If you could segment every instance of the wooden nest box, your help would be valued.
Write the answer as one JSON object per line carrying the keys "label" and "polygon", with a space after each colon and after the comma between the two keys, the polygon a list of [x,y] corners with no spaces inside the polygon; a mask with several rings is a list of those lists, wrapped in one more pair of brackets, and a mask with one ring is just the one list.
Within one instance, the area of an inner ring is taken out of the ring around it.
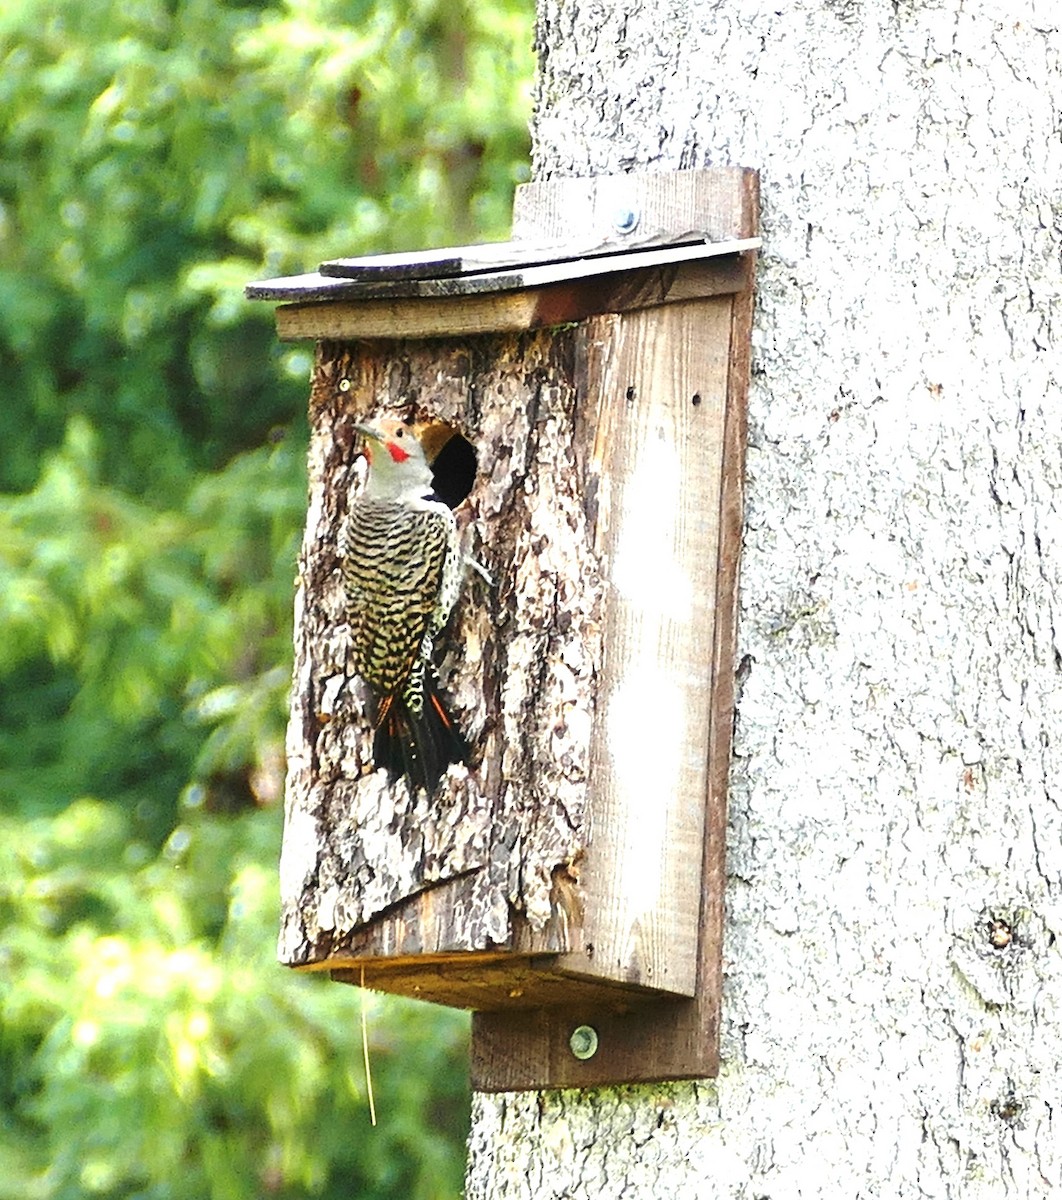
{"label": "wooden nest box", "polygon": [[[317,341],[310,405],[309,513],[299,568],[285,831],[281,861],[281,961],[356,984],[474,1010],[473,1084],[487,1090],[704,1076],[717,1072],[726,791],[732,718],[734,625],[757,210],[757,176],[744,168],[715,169],[530,183],[517,190],[511,243],[325,263],[319,273],[252,284],[249,296],[276,301],[280,337]],[[491,577],[470,574],[435,655],[447,700],[472,746],[469,765],[453,765],[431,797],[372,767],[372,711],[365,685],[352,672],[337,532],[364,473],[356,424],[388,414],[434,424],[436,491],[454,507],[468,552]]]}

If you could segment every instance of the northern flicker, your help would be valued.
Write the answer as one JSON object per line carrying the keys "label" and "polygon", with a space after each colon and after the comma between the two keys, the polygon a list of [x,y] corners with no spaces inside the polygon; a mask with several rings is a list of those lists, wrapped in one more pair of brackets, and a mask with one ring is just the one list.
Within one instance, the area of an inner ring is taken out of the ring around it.
{"label": "northern flicker", "polygon": [[405,773],[412,788],[425,788],[431,795],[450,763],[466,760],[467,745],[440,698],[432,659],[433,639],[447,623],[460,590],[465,567],[453,511],[434,493],[431,468],[422,443],[413,426],[386,416],[356,427],[364,438],[368,472],[365,485],[340,528],[338,542],[353,649],[353,668],[373,690],[377,703],[373,757],[376,768],[386,768],[393,779]]}

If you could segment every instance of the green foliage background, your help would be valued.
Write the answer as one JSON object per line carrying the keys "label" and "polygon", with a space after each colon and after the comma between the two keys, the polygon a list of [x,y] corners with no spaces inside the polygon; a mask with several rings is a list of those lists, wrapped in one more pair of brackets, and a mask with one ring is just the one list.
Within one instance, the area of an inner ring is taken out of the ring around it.
{"label": "green foliage background", "polygon": [[513,188],[527,158],[532,0],[5,0],[0,22],[0,1200],[446,1197],[459,1193],[467,1112],[464,1018],[438,1010],[370,1000],[369,1019],[380,1127],[370,1129],[361,1061],[358,993],[275,966],[276,888],[293,568],[305,501],[303,416],[310,352],[275,342],[270,307],[242,300],[245,281],[308,269],[324,257],[504,236]]}

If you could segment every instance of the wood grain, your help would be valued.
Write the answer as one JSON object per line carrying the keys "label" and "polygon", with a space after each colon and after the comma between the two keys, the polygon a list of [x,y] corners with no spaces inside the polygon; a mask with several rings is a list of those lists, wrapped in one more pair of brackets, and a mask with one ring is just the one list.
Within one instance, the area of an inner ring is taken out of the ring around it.
{"label": "wood grain", "polygon": [[717,259],[635,271],[619,271],[585,280],[490,296],[468,296],[447,300],[433,299],[336,301],[286,305],[276,308],[277,331],[283,341],[303,341],[320,338],[344,342],[353,338],[412,337],[462,337],[489,332],[518,332],[567,324],[608,312],[627,312],[654,305],[736,292],[746,282],[745,254],[732,254]]}
{"label": "wood grain", "polygon": [[758,227],[755,187],[756,171],[738,166],[713,168],[662,172],[645,172],[594,178],[551,178],[518,186],[514,197],[513,238],[548,241],[562,238],[574,241],[604,236],[614,229],[616,218],[634,212],[638,219],[633,231],[641,237],[668,231],[699,229],[714,243],[757,237]]}
{"label": "wood grain", "polygon": [[[588,398],[595,442],[589,472],[596,499],[595,546],[605,578],[604,659],[598,687],[592,748],[591,837],[585,881],[589,893],[603,900],[588,912],[582,949],[564,961],[574,970],[693,996],[696,987],[699,904],[711,691],[723,423],[726,410],[731,303],[724,298],[659,307],[589,322],[584,330],[586,358],[581,390]],[[609,888],[605,874],[624,881],[621,888]]]}
{"label": "wood grain", "polygon": [[[623,1012],[575,995],[562,1005],[540,1008],[531,1012],[477,1011],[473,1016],[471,1080],[476,1091],[509,1091],[711,1077],[718,1072],[717,1028],[705,1026],[698,1002],[657,996],[640,1002],[633,997]],[[590,1025],[599,1035],[600,1048],[591,1060],[581,1061],[571,1053],[569,1037],[577,1025]]]}
{"label": "wood grain", "polygon": [[517,1021],[528,1020],[531,1011],[544,1007],[567,1009],[580,1004],[585,1010],[610,1014],[625,1014],[640,1006],[652,1005],[660,1000],[658,993],[629,987],[620,988],[600,979],[583,979],[560,968],[554,955],[523,955],[506,952],[473,952],[461,955],[423,956],[375,961],[338,959],[328,965],[334,979],[360,985],[364,968],[365,987],[481,1012],[518,1013]]}
{"label": "wood grain", "polygon": [[573,322],[604,312],[620,312],[690,298],[730,293],[740,288],[745,277],[743,252],[706,260],[621,271],[614,269],[592,277],[506,292],[445,298],[343,299],[344,291],[329,280],[301,289],[275,290],[275,297],[299,301],[277,308],[277,329],[282,340],[380,338],[461,337],[482,332],[515,332]]}

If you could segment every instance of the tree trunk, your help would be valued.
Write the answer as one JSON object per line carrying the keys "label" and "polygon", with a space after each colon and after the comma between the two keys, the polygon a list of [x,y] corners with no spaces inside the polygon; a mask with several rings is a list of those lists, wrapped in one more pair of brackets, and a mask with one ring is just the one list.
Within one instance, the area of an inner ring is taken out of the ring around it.
{"label": "tree trunk", "polygon": [[583,5],[540,0],[537,176],[735,163],[761,168],[764,234],[754,339],[735,747],[731,779],[721,1077],[717,1081],[655,1087],[475,1097],[468,1198],[661,1197],[1035,1196],[1062,1185],[1062,1139],[1054,1124],[1062,1043],[1058,931],[1062,931],[1062,537],[1062,418],[1052,324],[1060,319],[1062,41],[1055,5],[1034,0],[801,0],[780,4]]}

